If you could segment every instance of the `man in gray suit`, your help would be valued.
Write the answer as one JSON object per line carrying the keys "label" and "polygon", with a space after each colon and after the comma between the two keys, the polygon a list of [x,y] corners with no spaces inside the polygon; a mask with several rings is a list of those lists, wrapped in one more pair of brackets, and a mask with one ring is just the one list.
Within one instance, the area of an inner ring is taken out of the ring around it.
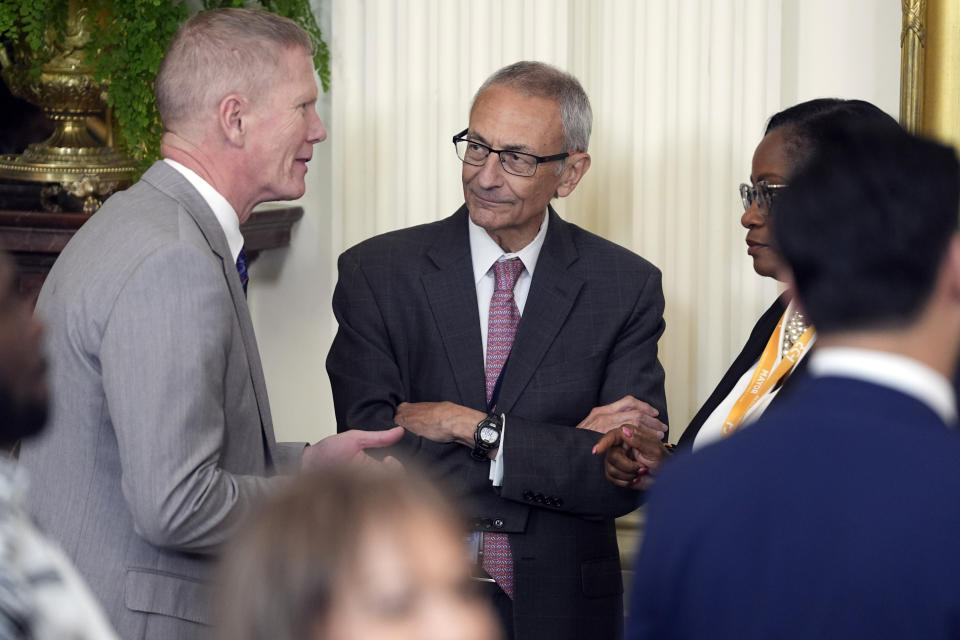
{"label": "man in gray suit", "polygon": [[30,500],[39,524],[63,545],[93,589],[122,638],[198,638],[208,632],[209,573],[217,553],[254,500],[272,489],[276,472],[349,459],[366,459],[364,447],[388,445],[400,436],[400,429],[379,439],[362,432],[345,433],[309,446],[276,444],[259,354],[245,298],[246,270],[239,225],[259,202],[301,197],[313,146],[327,136],[315,110],[317,95],[309,36],[291,21],[256,11],[224,10],[199,14],[183,25],[170,46],[158,73],[156,92],[164,125],[163,160],[153,165],[133,187],[110,198],[73,238],[54,266],[40,294],[36,311],[48,322],[53,395],[52,422],[45,436],[24,446],[21,459],[35,480]]}
{"label": "man in gray suit", "polygon": [[461,161],[465,205],[446,219],[372,238],[342,254],[333,306],[340,326],[327,360],[340,429],[407,427],[401,454],[428,467],[474,520],[479,563],[497,584],[489,590],[508,636],[523,639],[616,639],[622,624],[622,587],[614,518],[636,507],[636,495],[605,482],[601,460],[590,454],[602,431],[627,422],[662,434],[666,420],[663,371],[657,359],[657,343],[664,327],[660,271],[641,257],[561,219],[548,204],[552,197],[570,195],[589,167],[590,104],[578,80],[543,63],[520,62],[497,71],[476,93],[467,129],[452,138]]}

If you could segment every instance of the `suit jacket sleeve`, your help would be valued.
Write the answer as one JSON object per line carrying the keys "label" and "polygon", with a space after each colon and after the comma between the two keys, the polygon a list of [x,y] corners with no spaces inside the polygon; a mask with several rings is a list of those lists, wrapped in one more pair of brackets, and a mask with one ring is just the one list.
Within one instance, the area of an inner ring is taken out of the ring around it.
{"label": "suit jacket sleeve", "polygon": [[[504,454],[505,481],[500,489],[501,498],[588,517],[614,517],[637,508],[637,492],[613,486],[603,475],[603,457],[590,453],[601,434],[574,428],[592,407],[585,407],[583,416],[571,416],[567,424],[553,424],[531,420],[508,412]],[[394,341],[402,339],[391,337],[387,297],[377,298],[352,252],[347,252],[339,259],[339,279],[332,302],[339,328],[327,361],[336,408],[338,428],[384,429],[392,426],[396,406],[407,399],[402,371],[396,361]],[[607,358],[598,394],[599,404],[608,404],[630,393],[657,408],[666,422],[663,370],[657,359],[657,342],[663,331],[663,298],[659,271],[650,270]],[[439,462],[434,444],[408,433],[402,440],[399,455],[415,459],[421,452],[428,456],[425,465],[456,464],[448,455]],[[530,500],[537,494],[555,499],[549,504]],[[473,464],[466,449],[461,447],[464,464]]]}
{"label": "suit jacket sleeve", "polygon": [[[400,370],[394,356],[390,338],[381,308],[358,263],[350,252],[341,255],[338,261],[339,278],[333,296],[333,309],[338,325],[338,331],[332,345],[326,364],[332,387],[338,432],[353,428],[373,430],[387,429],[393,427],[396,407],[406,399]],[[406,433],[400,445],[405,454],[411,454],[419,448],[419,437]]]}
{"label": "suit jacket sleeve", "polygon": [[294,442],[278,442],[272,451],[273,457],[273,465],[278,474],[285,474],[292,475],[299,472],[304,450],[309,443],[296,441]]}
{"label": "suit jacket sleeve", "polygon": [[[508,415],[504,455],[504,478],[500,496],[516,501],[529,502],[529,493],[559,498],[561,504],[546,507],[590,517],[617,517],[637,507],[637,493],[630,489],[620,489],[607,480],[603,471],[603,456],[595,456],[590,451],[602,436],[594,431],[572,428],[587,415],[572,418],[574,424],[558,425],[540,423]],[[663,422],[667,422],[663,369],[657,358],[658,341],[664,330],[663,312],[664,306],[660,272],[653,271],[641,289],[629,317],[609,355],[600,390],[599,405],[608,404],[630,394],[656,408]]]}
{"label": "suit jacket sleeve", "polygon": [[153,253],[131,274],[117,298],[104,331],[100,359],[104,389],[118,445],[122,473],[121,488],[138,534],[157,547],[196,552],[212,552],[230,536],[235,521],[271,482],[263,477],[232,475],[219,466],[220,455],[227,443],[227,427],[223,405],[227,347],[231,340],[233,307],[225,290],[222,272],[210,266],[210,256],[186,245],[166,245]]}

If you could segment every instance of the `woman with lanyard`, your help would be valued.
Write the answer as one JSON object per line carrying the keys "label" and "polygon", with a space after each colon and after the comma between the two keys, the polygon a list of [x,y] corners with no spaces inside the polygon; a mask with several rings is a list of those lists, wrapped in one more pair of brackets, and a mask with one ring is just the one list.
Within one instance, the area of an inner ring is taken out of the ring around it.
{"label": "woman with lanyard", "polygon": [[[807,323],[787,288],[757,322],[742,350],[681,436],[677,450],[696,450],[730,435],[753,422],[771,405],[804,365],[804,358],[815,341],[815,329]],[[740,189],[744,210],[740,222],[747,229],[746,244],[755,272],[764,277],[781,278],[784,264],[772,242],[776,195],[789,187],[789,179],[816,151],[827,132],[838,127],[868,124],[899,127],[894,119],[870,103],[858,100],[816,99],[795,105],[772,116],[753,157],[750,184],[741,184]],[[627,434],[629,430],[622,428],[610,432],[594,451],[606,454],[605,471],[608,479],[618,486],[638,488],[648,487],[647,472],[662,460],[664,447],[643,436]]]}

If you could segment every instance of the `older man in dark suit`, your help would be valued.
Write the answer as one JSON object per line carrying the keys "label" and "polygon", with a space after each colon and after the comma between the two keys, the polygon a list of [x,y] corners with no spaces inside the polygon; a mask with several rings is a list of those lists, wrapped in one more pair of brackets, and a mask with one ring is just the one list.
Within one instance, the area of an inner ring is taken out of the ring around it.
{"label": "older man in dark suit", "polygon": [[960,637],[960,464],[960,434],[955,432],[957,408],[950,380],[960,349],[960,236],[957,231],[960,169],[954,150],[890,129],[836,132],[807,167],[796,176],[776,208],[775,235],[784,258],[791,267],[797,295],[820,335],[803,378],[796,380],[791,395],[762,416],[755,426],[695,455],[667,463],[652,490],[645,537],[639,560],[627,638],[906,638],[943,639]]}
{"label": "older man in dark suit", "polygon": [[499,70],[477,91],[467,129],[453,138],[461,161],[465,205],[445,220],[378,236],[342,254],[333,306],[340,327],[327,361],[340,428],[386,428],[396,423],[408,429],[402,453],[430,469],[442,484],[458,497],[480,533],[475,538],[483,568],[498,584],[493,596],[507,631],[519,638],[615,638],[620,631],[622,613],[620,568],[613,518],[636,507],[636,495],[606,483],[601,461],[589,453],[602,431],[625,422],[663,431],[666,419],[662,369],[657,360],[657,342],[663,330],[660,271],[638,256],[561,219],[548,204],[552,197],[570,195],[589,167],[590,106],[586,94],[574,77],[541,63],[521,62]]}

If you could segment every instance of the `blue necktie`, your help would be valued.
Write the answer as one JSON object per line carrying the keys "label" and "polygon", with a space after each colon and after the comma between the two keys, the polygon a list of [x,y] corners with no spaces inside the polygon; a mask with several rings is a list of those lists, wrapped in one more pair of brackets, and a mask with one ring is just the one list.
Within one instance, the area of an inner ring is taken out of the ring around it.
{"label": "blue necktie", "polygon": [[247,287],[249,279],[247,269],[247,263],[245,249],[241,248],[237,258],[236,266],[245,297],[247,293]]}

